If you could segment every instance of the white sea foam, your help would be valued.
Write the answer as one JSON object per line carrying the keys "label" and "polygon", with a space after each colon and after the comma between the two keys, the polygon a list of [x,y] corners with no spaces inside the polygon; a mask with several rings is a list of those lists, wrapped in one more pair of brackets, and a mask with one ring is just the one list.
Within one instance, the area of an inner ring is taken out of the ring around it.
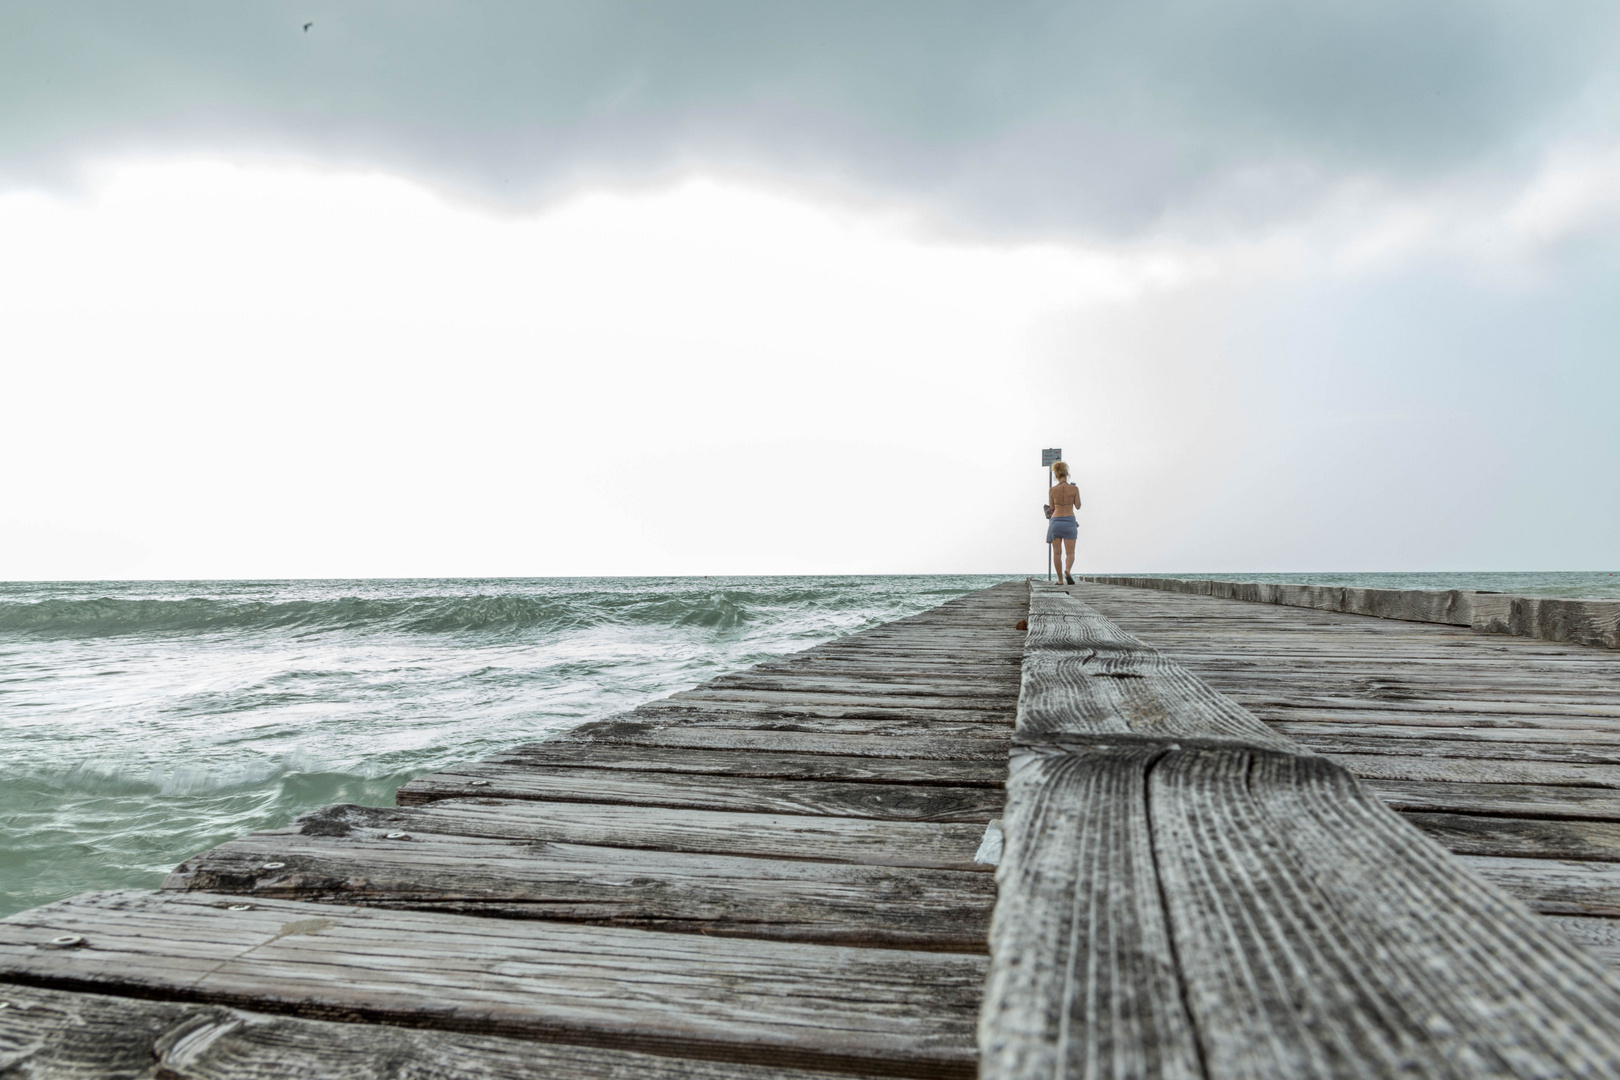
{"label": "white sea foam", "polygon": [[8,747],[0,765],[0,915],[91,888],[152,884],[187,855],[250,830],[281,825],[306,809],[332,802],[386,803],[407,779],[621,710],[733,669],[923,609],[999,577],[899,578],[877,578],[0,584],[0,733]]}

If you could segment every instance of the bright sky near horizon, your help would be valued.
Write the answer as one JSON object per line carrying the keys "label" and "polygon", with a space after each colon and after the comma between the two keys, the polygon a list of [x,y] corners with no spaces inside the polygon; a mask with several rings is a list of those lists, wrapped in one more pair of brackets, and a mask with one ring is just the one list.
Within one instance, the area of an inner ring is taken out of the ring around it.
{"label": "bright sky near horizon", "polygon": [[0,579],[1039,571],[1045,446],[1063,446],[1084,496],[1078,568],[1103,571],[1602,569],[1615,565],[1620,465],[1620,11],[1607,4],[1120,4],[970,5],[268,4],[241,8],[66,3],[21,13],[0,48],[0,454]]}

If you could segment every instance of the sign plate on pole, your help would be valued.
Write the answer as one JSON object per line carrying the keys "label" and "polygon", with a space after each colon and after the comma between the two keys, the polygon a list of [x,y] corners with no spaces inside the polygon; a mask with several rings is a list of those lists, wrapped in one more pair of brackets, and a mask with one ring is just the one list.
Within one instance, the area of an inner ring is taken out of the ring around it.
{"label": "sign plate on pole", "polygon": [[1061,449],[1043,449],[1042,454],[1042,467],[1049,467],[1061,459],[1062,455]]}

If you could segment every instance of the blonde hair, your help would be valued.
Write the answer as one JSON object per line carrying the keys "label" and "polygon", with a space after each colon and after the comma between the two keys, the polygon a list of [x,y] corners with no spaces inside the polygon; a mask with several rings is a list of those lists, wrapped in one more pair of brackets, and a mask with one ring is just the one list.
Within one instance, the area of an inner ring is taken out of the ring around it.
{"label": "blonde hair", "polygon": [[1069,474],[1069,467],[1064,461],[1058,461],[1052,464],[1052,469],[1057,478],[1063,481],[1067,481]]}

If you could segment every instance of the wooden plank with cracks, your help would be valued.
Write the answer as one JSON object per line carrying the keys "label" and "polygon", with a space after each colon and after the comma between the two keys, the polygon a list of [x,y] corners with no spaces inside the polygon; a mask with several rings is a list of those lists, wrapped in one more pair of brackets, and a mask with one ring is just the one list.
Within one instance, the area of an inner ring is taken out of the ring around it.
{"label": "wooden plank with cracks", "polygon": [[874,947],[982,952],[996,890],[989,875],[963,871],[460,836],[356,832],[335,836],[293,828],[254,833],[189,859],[165,881],[164,888],[297,900],[633,927],[754,938]]}
{"label": "wooden plank with cracks", "polygon": [[524,765],[476,764],[430,774],[400,787],[395,795],[400,805],[417,805],[445,798],[489,797],[670,807],[681,809],[858,817],[888,820],[985,823],[999,815],[1005,797],[1001,788],[906,784],[860,783],[725,776],[712,776],[569,768],[548,769]]}
{"label": "wooden plank with cracks", "polygon": [[328,1017],[717,1060],[902,1075],[971,1076],[975,1054],[971,1031],[986,967],[982,956],[836,947],[283,901],[199,893],[124,892],[83,895],[0,920],[0,979],[44,987],[196,1002],[318,1019]]}
{"label": "wooden plank with cracks", "polygon": [[787,814],[760,814],[620,805],[479,798],[438,800],[409,808],[336,804],[303,814],[291,827],[307,835],[384,837],[391,833],[478,837],[549,843],[566,843],[698,853],[760,856],[858,864],[990,872],[994,868],[973,860],[985,830],[982,824],[941,823]]}
{"label": "wooden plank with cracks", "polygon": [[441,1080],[530,1080],[541,1075],[596,1080],[851,1080],[847,1074],[661,1056],[630,1051],[424,1029],[301,1019],[196,1003],[145,1000],[9,985],[0,987],[0,1069],[10,1076],[56,1080],[138,1080],[155,1077],[183,1080],[403,1080],[425,1076]]}

